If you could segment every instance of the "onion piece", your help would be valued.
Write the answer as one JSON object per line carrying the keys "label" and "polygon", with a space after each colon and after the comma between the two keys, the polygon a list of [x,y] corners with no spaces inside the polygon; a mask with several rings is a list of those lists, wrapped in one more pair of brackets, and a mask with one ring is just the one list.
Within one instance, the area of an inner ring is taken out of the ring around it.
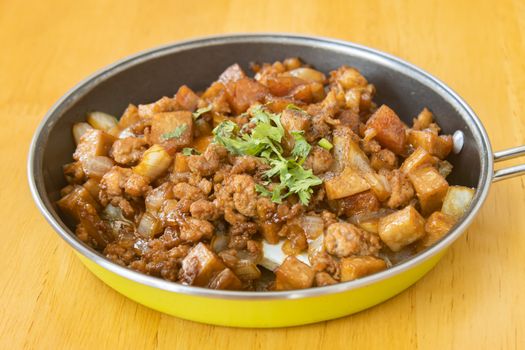
{"label": "onion piece", "polygon": [[327,80],[324,74],[314,69],[306,67],[301,67],[288,71],[287,73],[297,78],[298,78],[311,82],[323,83]]}
{"label": "onion piece", "polygon": [[145,212],[142,217],[137,228],[137,232],[144,238],[152,238],[161,232],[163,228],[161,222],[154,216],[151,213]]}
{"label": "onion piece", "polygon": [[261,271],[257,268],[256,264],[248,260],[239,260],[236,264],[235,268],[234,269],[234,273],[242,280],[255,280],[259,279],[261,275]]}
{"label": "onion piece", "polygon": [[78,145],[80,143],[80,139],[88,130],[93,129],[93,127],[87,123],[83,122],[79,122],[81,123],[75,123],[73,126],[72,131],[75,142]]}
{"label": "onion piece", "polygon": [[94,156],[90,157],[84,158],[81,162],[83,170],[86,175],[91,178],[100,179],[113,167],[114,163],[112,159],[108,157],[102,156]]}
{"label": "onion piece", "polygon": [[171,158],[164,148],[159,145],[155,144],[145,151],[143,155],[142,159],[138,165],[133,168],[134,172],[140,175],[148,177],[152,181],[156,179],[166,171],[170,165],[172,160]]}
{"label": "onion piece", "polygon": [[106,113],[98,111],[93,112],[89,113],[86,120],[93,128],[108,132],[112,129],[117,126],[118,121],[115,117]]}
{"label": "onion piece", "polygon": [[324,222],[322,218],[318,216],[312,215],[305,215],[302,219],[302,227],[305,233],[308,240],[313,240],[323,234],[324,228]]}

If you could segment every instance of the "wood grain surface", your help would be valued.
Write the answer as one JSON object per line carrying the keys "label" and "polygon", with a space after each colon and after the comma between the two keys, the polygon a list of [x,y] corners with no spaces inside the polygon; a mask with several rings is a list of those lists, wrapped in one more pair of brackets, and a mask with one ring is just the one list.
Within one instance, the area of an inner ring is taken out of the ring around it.
{"label": "wood grain surface", "polygon": [[191,37],[230,32],[291,32],[331,37],[356,42],[394,54],[427,70],[447,83],[469,102],[486,126],[494,148],[501,149],[525,143],[525,3],[519,0],[481,1],[342,1],[242,1],[138,1],[0,0],[0,171],[2,175],[0,212],[2,257],[0,264],[0,349],[235,349],[339,349],[510,349],[525,348],[525,177],[515,178],[494,185],[483,208],[469,230],[453,246],[439,265],[412,288],[376,307],[352,316],[307,326],[284,329],[258,330],[223,328],[189,322],[153,311],[124,298],[91,275],[38,212],[29,193],[26,176],[26,159],[31,136],[45,113],[59,97],[80,80],[100,68],[137,51]]}

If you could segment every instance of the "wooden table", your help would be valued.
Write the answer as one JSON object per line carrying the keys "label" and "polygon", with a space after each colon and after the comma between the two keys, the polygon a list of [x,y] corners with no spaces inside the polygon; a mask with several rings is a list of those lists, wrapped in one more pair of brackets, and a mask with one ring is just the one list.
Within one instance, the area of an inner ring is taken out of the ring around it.
{"label": "wooden table", "polygon": [[215,327],[182,320],[153,311],[124,298],[91,275],[38,212],[29,193],[26,176],[26,156],[32,134],[45,113],[57,99],[76,83],[94,71],[116,60],[141,50],[183,39],[219,33],[262,31],[303,33],[344,39],[380,49],[405,59],[427,70],[446,82],[469,102],[486,126],[495,150],[525,143],[525,3],[521,1],[405,1],[214,1],[69,1],[5,1],[0,1],[0,117],[1,122],[0,173],[4,178],[0,187],[2,232],[0,236],[2,251],[0,278],[0,348],[87,349],[174,348],[195,349],[272,349],[331,348],[362,349],[383,348],[466,349],[525,348],[525,177],[517,178],[494,185],[485,205],[469,230],[453,246],[440,264],[416,285],[382,305],[349,317],[302,327],[268,330],[249,330]]}

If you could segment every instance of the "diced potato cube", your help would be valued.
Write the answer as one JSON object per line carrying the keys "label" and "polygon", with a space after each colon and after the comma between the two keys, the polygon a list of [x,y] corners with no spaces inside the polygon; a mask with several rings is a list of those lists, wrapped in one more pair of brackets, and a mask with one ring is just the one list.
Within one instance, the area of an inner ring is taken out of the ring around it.
{"label": "diced potato cube", "polygon": [[188,156],[185,155],[181,153],[177,153],[175,156],[174,167],[174,172],[177,173],[187,172],[190,170],[188,164]]}
{"label": "diced potato cube", "polygon": [[310,118],[307,114],[300,111],[289,109],[284,109],[281,115],[281,122],[285,130],[289,132],[294,131],[305,131],[309,128],[310,124]]}
{"label": "diced potato cube", "polygon": [[325,181],[324,184],[327,196],[329,200],[344,198],[370,189],[370,185],[355,171],[348,167],[347,167],[338,175],[332,178]]}
{"label": "diced potato cube", "polygon": [[79,210],[82,205],[88,204],[98,209],[98,205],[94,199],[90,194],[84,187],[80,186],[74,186],[74,190],[59,200],[57,203],[61,210],[76,220],[77,222],[80,221],[80,214]]}
{"label": "diced potato cube", "polygon": [[441,159],[445,159],[451,151],[453,147],[453,143],[452,136],[448,135],[441,135],[439,136],[427,130],[421,131],[415,130],[411,130],[409,134],[408,139],[409,143],[415,148],[420,147],[424,149],[432,155],[436,156]]}
{"label": "diced potato cube", "polygon": [[357,222],[357,226],[362,229],[368,232],[375,233],[373,234],[378,234],[378,230],[379,220],[378,218],[373,218],[375,219],[371,219]]}
{"label": "diced potato cube", "polygon": [[191,112],[195,111],[198,105],[199,99],[198,95],[196,95],[187,85],[182,85],[177,92],[175,96],[176,102],[184,109]]}
{"label": "diced potato cube", "polygon": [[396,113],[386,105],[382,105],[369,119],[366,124],[366,129],[374,129],[376,133],[375,139],[384,147],[389,149],[397,154],[403,154],[405,150],[405,131],[406,127]]}
{"label": "diced potato cube", "polygon": [[396,252],[425,235],[425,219],[419,214],[415,208],[411,206],[408,206],[403,209],[386,216],[379,219],[378,229],[378,233],[381,239],[392,251]]}
{"label": "diced potato cube", "polygon": [[103,131],[95,129],[91,129],[86,131],[82,136],[74,154],[73,155],[74,160],[82,160],[88,157],[99,156],[107,156],[110,149],[115,139],[114,137],[108,134]]}
{"label": "diced potato cube", "polygon": [[430,246],[431,246],[448,233],[454,225],[456,221],[453,217],[438,211],[431,214],[426,222],[425,227],[426,234],[421,240],[418,245],[418,250],[421,250]]}
{"label": "diced potato cube", "polygon": [[400,168],[401,172],[407,175],[414,170],[420,168],[425,167],[430,165],[431,166],[437,163],[437,159],[424,149],[425,148],[418,147],[410,156],[406,158]]}
{"label": "diced potato cube", "polygon": [[228,83],[228,85],[233,84],[232,89],[232,93],[229,99],[230,105],[236,115],[240,114],[244,112],[252,105],[257,102],[264,102],[265,97],[268,93],[268,88],[256,81],[250,78],[245,77],[233,82]]}
{"label": "diced potato cube", "polygon": [[341,278],[341,282],[351,281],[380,271],[386,269],[386,262],[382,259],[371,256],[362,256],[360,257],[353,257],[345,258],[341,259],[340,264]]}
{"label": "diced potato cube", "polygon": [[331,275],[326,272],[317,272],[315,275],[315,286],[319,286],[317,287],[332,285],[338,283]]}
{"label": "diced potato cube", "polygon": [[241,289],[242,285],[240,280],[229,268],[225,268],[210,281],[207,287],[213,289],[230,290],[237,290]]}
{"label": "diced potato cube", "polygon": [[193,117],[191,112],[187,111],[178,111],[174,112],[157,113],[153,117],[151,129],[150,139],[152,143],[165,145],[164,146],[169,149],[180,148],[189,146],[193,140]]}
{"label": "diced potato cube", "polygon": [[115,117],[106,113],[98,111],[96,111],[88,114],[86,121],[94,128],[107,132],[117,126],[118,121]]}
{"label": "diced potato cube", "polygon": [[438,171],[433,167],[427,167],[423,168],[420,168],[411,172],[408,176],[413,185],[420,203],[423,216],[429,215],[435,211],[440,210],[445,196],[449,187],[448,183]]}
{"label": "diced potato cube", "polygon": [[148,177],[152,181],[159,177],[167,170],[171,163],[172,159],[163,147],[159,145],[152,145],[149,149],[145,151],[139,164],[132,169],[137,174]]}
{"label": "diced potato cube", "polygon": [[275,281],[275,290],[283,290],[302,289],[311,287],[313,284],[315,272],[307,265],[299,260],[294,256],[289,256],[284,261],[275,271],[276,278]]}
{"label": "diced potato cube", "polygon": [[225,269],[225,265],[218,256],[214,253],[203,243],[199,243],[189,251],[188,255],[183,259],[179,277],[182,283],[198,286],[205,286],[209,284],[214,276]]}
{"label": "diced potato cube", "polygon": [[475,193],[475,189],[462,186],[450,186],[446,194],[444,199],[442,208],[442,212],[453,217],[453,218],[458,219],[462,217],[468,209],[473,198]]}

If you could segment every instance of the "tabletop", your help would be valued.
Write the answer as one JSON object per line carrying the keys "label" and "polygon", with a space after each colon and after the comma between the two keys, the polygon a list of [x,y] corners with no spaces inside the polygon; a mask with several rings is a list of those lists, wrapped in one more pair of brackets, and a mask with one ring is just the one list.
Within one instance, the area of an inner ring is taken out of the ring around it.
{"label": "tabletop", "polygon": [[218,327],[178,319],[149,309],[127,299],[102,283],[87,270],[39,213],[31,198],[26,180],[26,158],[31,137],[44,114],[61,95],[92,72],[128,55],[153,47],[189,38],[221,33],[246,32],[289,32],[343,39],[379,49],[414,63],[446,82],[472,106],[486,127],[495,150],[525,144],[525,3],[519,0],[481,1],[456,0],[438,1],[308,1],[281,0],[277,1],[226,0],[222,1],[139,1],[0,0],[0,134],[0,171],[4,180],[0,186],[3,257],[0,264],[0,349],[73,349],[174,349],[265,349],[336,348],[501,349],[525,348],[525,183],[525,177],[510,179],[494,185],[481,211],[467,232],[458,239],[435,269],[408,290],[381,305],[348,317],[300,327],[261,330]]}

